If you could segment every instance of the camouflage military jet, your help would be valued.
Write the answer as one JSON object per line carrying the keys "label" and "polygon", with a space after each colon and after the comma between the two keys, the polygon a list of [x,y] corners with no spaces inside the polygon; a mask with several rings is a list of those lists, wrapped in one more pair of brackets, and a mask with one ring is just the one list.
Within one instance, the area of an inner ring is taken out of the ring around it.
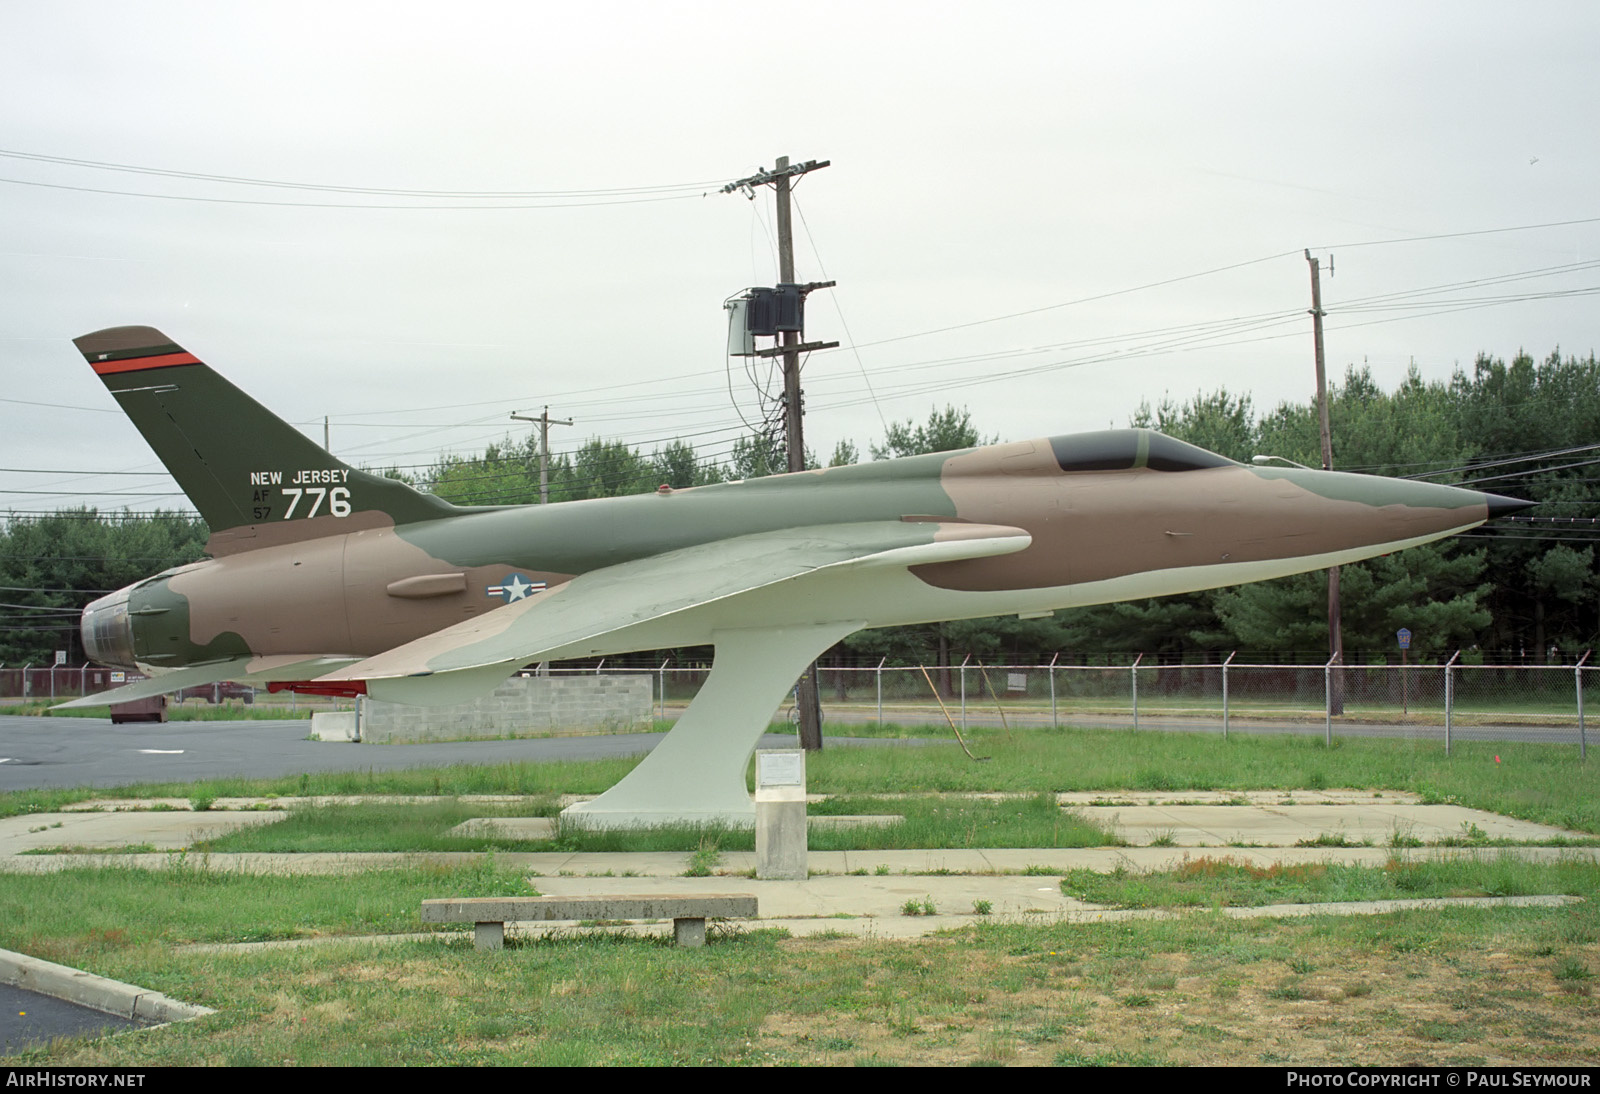
{"label": "camouflage military jet", "polygon": [[[96,662],[145,670],[152,678],[90,700],[141,698],[221,679],[426,705],[486,694],[512,672],[533,662],[694,645],[716,646],[712,677],[651,763],[663,769],[654,790],[645,764],[629,802],[677,800],[721,778],[726,793],[710,812],[749,812],[743,780],[748,753],[797,675],[821,652],[856,629],[1005,614],[1043,615],[1057,609],[1239,584],[1342,564],[1442,538],[1527,503],[1449,486],[1303,469],[1250,467],[1149,430],[1119,430],[1048,438],[645,495],[535,506],[463,508],[340,462],[154,328],[119,326],[74,341],[211,528],[207,559],[161,573],[93,602],[82,614],[84,648]],[[727,754],[722,775],[705,772],[702,758],[716,746]]]}

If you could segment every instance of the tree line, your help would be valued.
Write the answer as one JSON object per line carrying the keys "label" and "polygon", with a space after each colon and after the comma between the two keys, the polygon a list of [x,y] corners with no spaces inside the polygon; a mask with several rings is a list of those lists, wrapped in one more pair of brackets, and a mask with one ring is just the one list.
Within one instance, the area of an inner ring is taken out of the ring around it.
{"label": "tree line", "polygon": [[[1600,362],[1553,353],[1540,361],[1520,352],[1509,362],[1484,355],[1446,381],[1424,381],[1414,368],[1393,391],[1382,391],[1366,369],[1352,368],[1329,390],[1335,469],[1463,484],[1541,502],[1510,529],[1463,536],[1342,568],[1344,642],[1347,662],[1398,660],[1395,631],[1412,631],[1412,660],[1446,657],[1459,648],[1467,659],[1535,663],[1567,660],[1600,641],[1600,577],[1593,544],[1593,468],[1600,465]],[[992,618],[863,632],[844,640],[822,663],[958,664],[968,656],[989,663],[1036,663],[1058,653],[1076,662],[1139,652],[1169,662],[1217,659],[1237,650],[1241,659],[1321,661],[1328,650],[1325,576],[1319,573],[1181,596],[1064,611],[1045,619]],[[41,664],[62,647],[81,659],[76,636],[63,628],[87,600],[158,570],[200,558],[207,532],[202,521],[182,515],[99,514],[91,510],[10,519],[0,533],[0,601],[0,662]],[[683,488],[780,472],[784,464],[781,445],[758,435],[736,439],[726,460],[705,457],[681,438],[649,451],[597,437],[549,462],[551,502],[650,492],[662,484]],[[1250,397],[1221,390],[1139,406],[1129,424],[1155,429],[1245,463],[1259,453],[1320,466],[1318,417],[1313,398],[1258,411]],[[443,455],[413,483],[463,505],[523,504],[539,500],[539,463],[536,442],[509,438],[474,457]],[[946,406],[923,421],[896,422],[867,449],[872,460],[957,449],[998,440],[980,433],[966,410]],[[836,445],[828,466],[858,462],[853,441]]]}
{"label": "tree line", "polygon": [[[783,444],[769,437],[748,435],[736,438],[725,461],[703,455],[688,442],[678,438],[648,453],[623,441],[593,437],[574,450],[551,455],[545,473],[550,503],[652,492],[662,485],[680,489],[783,473],[787,466]],[[418,476],[384,472],[459,505],[526,504],[540,500],[539,442],[531,433],[523,439],[510,438],[488,446],[481,456],[443,455]],[[874,460],[970,447],[987,441],[976,432],[966,411],[949,407],[933,411],[925,424],[908,420],[890,425],[882,442],[868,446]],[[847,439],[837,444],[826,466],[845,466],[860,461],[857,446]],[[814,453],[806,452],[805,466],[812,470],[822,466]]]}

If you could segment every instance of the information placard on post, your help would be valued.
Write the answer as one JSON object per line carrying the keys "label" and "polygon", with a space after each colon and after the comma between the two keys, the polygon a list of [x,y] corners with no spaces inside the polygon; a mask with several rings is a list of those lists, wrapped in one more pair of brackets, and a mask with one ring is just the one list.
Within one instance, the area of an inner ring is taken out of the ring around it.
{"label": "information placard on post", "polygon": [[805,800],[805,752],[798,749],[762,750],[756,752],[756,777],[755,800],[759,802],[793,802]]}
{"label": "information placard on post", "polygon": [[755,793],[757,878],[803,880],[808,876],[805,764],[805,753],[798,749],[760,750],[756,752],[756,784]]}

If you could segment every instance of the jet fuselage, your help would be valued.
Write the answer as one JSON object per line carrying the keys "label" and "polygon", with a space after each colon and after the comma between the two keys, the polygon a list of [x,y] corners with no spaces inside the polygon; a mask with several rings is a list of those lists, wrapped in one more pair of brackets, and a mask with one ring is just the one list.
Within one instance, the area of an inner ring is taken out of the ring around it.
{"label": "jet fuselage", "polygon": [[[937,524],[945,535],[960,524],[1021,529],[1030,539],[1020,551],[875,573],[798,598],[774,596],[759,608],[767,623],[849,617],[874,627],[1010,613],[1028,613],[1242,583],[1341,564],[1435,539],[1483,522],[1504,499],[1447,486],[1340,473],[1245,466],[1148,430],[1120,430],[1058,437],[638,496],[477,511],[398,525],[382,511],[360,508],[360,486],[330,467],[262,469],[279,517],[254,533],[255,546],[175,569],[96,601],[84,612],[84,645],[98,662],[161,671],[239,655],[369,657],[596,570],[698,545],[786,529],[880,521]],[[664,645],[706,642],[710,623],[676,634],[657,628]],[[605,655],[639,647],[633,635],[581,651]],[[345,504],[311,507],[338,489]]]}

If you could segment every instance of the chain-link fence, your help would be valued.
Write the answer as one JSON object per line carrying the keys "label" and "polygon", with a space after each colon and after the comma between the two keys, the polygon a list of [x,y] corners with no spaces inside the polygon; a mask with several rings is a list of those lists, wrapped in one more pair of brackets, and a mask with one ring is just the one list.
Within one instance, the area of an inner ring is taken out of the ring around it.
{"label": "chain-link fence", "polygon": [[[1409,737],[1436,740],[1507,739],[1571,743],[1586,752],[1588,722],[1600,701],[1600,668],[1581,661],[1575,665],[1422,664],[1342,666],[1223,663],[1162,663],[1141,656],[1121,665],[986,665],[973,660],[946,666],[819,666],[818,680],[825,721],[836,733],[847,733],[850,724],[950,724],[963,729],[975,725],[1021,728],[1048,726],[1158,727],[1208,732],[1288,732]],[[98,665],[0,668],[0,699],[56,701],[106,690],[137,676]],[[710,662],[684,665],[667,660],[654,667],[548,667],[550,673],[624,673],[650,676],[657,719],[672,721],[690,704],[711,672]],[[204,685],[189,691],[212,702],[237,697],[220,691],[232,685]],[[774,712],[775,721],[790,719],[793,693]],[[297,703],[288,692],[273,700]]]}
{"label": "chain-link fence", "polygon": [[[1559,666],[1428,664],[1344,666],[1223,663],[1162,663],[1141,656],[1121,665],[989,665],[973,661],[949,666],[820,666],[817,673],[825,723],[842,735],[854,724],[941,724],[1019,728],[1049,726],[1156,727],[1208,732],[1296,732],[1305,734],[1395,736],[1429,740],[1508,739],[1570,743],[1586,749],[1587,720],[1600,702],[1600,669],[1586,664]],[[711,671],[710,663],[682,666],[668,661],[647,672],[652,676],[657,717],[669,721],[683,712]],[[793,693],[773,712],[775,721],[790,720]],[[603,665],[596,668],[549,668],[553,673],[615,671]]]}
{"label": "chain-link fence", "polygon": [[123,684],[129,679],[143,679],[141,675],[94,665],[70,666],[60,665],[0,668],[0,698],[31,700],[65,699],[90,694]]}

